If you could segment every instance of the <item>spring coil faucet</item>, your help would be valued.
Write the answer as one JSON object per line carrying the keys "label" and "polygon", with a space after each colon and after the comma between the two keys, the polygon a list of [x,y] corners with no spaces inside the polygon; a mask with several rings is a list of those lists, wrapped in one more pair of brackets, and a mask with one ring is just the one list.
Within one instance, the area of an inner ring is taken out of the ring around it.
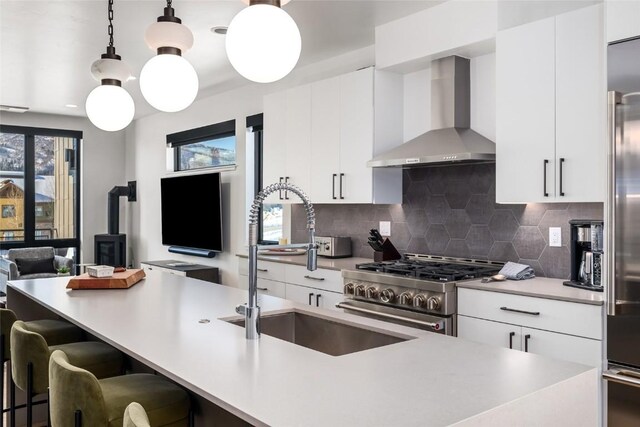
{"label": "spring coil faucet", "polygon": [[[257,266],[258,250],[266,248],[273,249],[295,249],[303,248],[307,250],[307,270],[312,271],[317,269],[317,246],[315,242],[315,212],[313,206],[305,193],[294,185],[287,183],[275,183],[264,188],[255,198],[250,208],[248,233],[249,239],[249,278],[248,303],[239,305],[235,308],[237,313],[245,316],[245,323],[246,339],[252,340],[260,338],[260,308],[257,304]],[[258,220],[261,208],[266,198],[272,193],[285,190],[294,193],[302,200],[307,216],[307,227],[309,235],[309,242],[304,244],[274,245],[258,246]]]}

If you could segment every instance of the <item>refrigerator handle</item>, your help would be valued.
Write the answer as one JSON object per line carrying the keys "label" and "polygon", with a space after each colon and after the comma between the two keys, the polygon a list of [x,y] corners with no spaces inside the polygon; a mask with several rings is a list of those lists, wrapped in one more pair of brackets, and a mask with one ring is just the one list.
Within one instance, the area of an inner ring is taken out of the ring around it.
{"label": "refrigerator handle", "polygon": [[614,382],[633,387],[640,388],[640,379],[637,373],[627,370],[615,367],[610,369],[603,372],[602,375],[605,380]]}
{"label": "refrigerator handle", "polygon": [[608,94],[608,134],[607,173],[608,177],[607,182],[607,204],[608,206],[605,213],[606,234],[607,282],[607,315],[616,315],[616,294],[615,271],[615,260],[616,198],[616,150],[617,124],[616,109],[617,105],[621,103],[622,97],[620,93],[611,90]]}

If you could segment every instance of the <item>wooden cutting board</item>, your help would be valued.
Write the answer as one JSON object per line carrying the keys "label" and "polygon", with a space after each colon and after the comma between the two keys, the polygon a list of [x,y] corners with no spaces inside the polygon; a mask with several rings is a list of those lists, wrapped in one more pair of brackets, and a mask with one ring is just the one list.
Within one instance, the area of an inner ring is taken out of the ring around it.
{"label": "wooden cutting board", "polygon": [[124,289],[129,288],[145,278],[145,272],[141,269],[130,269],[119,273],[114,273],[113,276],[105,278],[98,278],[90,276],[86,273],[72,278],[69,282],[67,286],[68,289]]}

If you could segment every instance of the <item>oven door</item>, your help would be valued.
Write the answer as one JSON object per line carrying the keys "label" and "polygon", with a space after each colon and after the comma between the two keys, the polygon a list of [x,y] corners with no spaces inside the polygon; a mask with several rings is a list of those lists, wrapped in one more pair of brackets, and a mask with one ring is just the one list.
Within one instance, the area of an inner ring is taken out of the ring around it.
{"label": "oven door", "polygon": [[451,335],[455,334],[454,316],[448,317],[435,316],[423,313],[419,313],[371,303],[352,300],[347,300],[337,304],[336,307],[344,310],[349,313],[354,314],[373,319],[385,321],[403,326],[415,328],[441,334]]}

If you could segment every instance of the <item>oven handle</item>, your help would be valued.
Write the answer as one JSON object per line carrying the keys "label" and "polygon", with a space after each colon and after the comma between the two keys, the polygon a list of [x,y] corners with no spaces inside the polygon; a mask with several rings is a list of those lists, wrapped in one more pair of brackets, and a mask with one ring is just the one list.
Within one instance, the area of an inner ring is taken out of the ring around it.
{"label": "oven handle", "polygon": [[627,370],[616,368],[603,371],[602,375],[605,380],[611,381],[625,385],[632,386],[640,389],[640,378],[636,375],[632,376],[627,374]]}
{"label": "oven handle", "polygon": [[444,321],[433,322],[429,322],[417,320],[391,314],[378,312],[373,310],[369,310],[364,308],[352,306],[341,302],[341,303],[336,304],[336,308],[354,311],[372,315],[384,318],[397,320],[416,325],[428,327],[437,331],[444,330],[445,325]]}

